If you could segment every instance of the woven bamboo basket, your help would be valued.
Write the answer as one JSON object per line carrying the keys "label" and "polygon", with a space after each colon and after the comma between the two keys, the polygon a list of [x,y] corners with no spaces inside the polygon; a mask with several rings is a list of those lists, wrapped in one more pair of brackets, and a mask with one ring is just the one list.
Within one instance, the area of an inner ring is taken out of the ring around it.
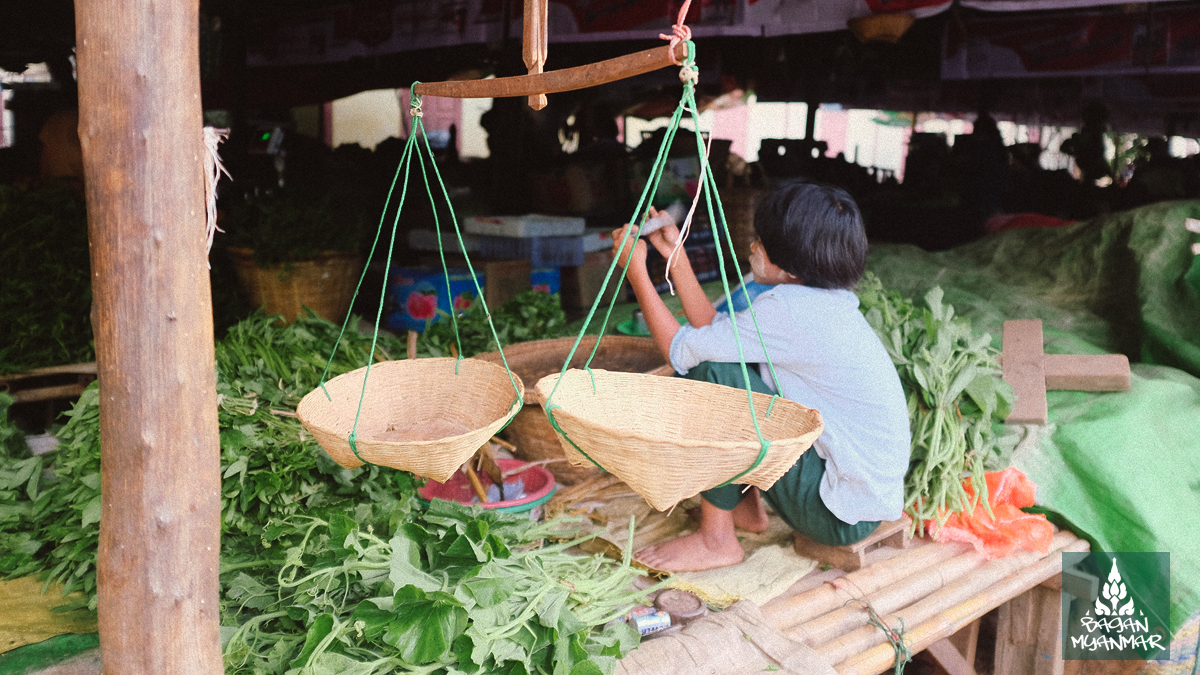
{"label": "woven bamboo basket", "polygon": [[[554,418],[567,436],[605,469],[620,478],[660,512],[704,490],[720,485],[751,466],[762,449],[751,420],[745,391],[711,383],[649,375],[593,370],[595,383],[585,370],[568,370],[552,401]],[[738,483],[768,488],[787,472],[824,429],[819,412],[783,398],[777,399],[768,418],[766,414],[772,397],[754,393],[755,412],[764,437],[772,443],[761,464],[739,479]],[[543,406],[560,376],[555,373],[538,381],[535,391]],[[591,466],[591,462],[563,438],[560,443],[570,463]]]}
{"label": "woven bamboo basket", "polygon": [[[527,461],[563,458],[564,453],[557,434],[550,424],[533,391],[526,390],[524,407],[500,434],[516,447],[514,455]],[[652,338],[614,335],[604,337],[592,363],[597,368],[614,371],[671,375],[674,371],[666,362]],[[576,338],[564,337],[516,344],[506,348],[504,352],[510,368],[526,382],[536,382],[546,375],[560,372]],[[567,462],[552,462],[546,466],[563,486],[576,484],[604,473],[589,462],[585,465],[574,465]],[[596,336],[585,336],[572,359],[572,366],[583,367],[595,344]],[[474,357],[501,364],[499,352],[490,352]]]}
{"label": "woven bamboo basket", "polygon": [[323,389],[317,388],[305,396],[296,410],[302,423],[336,463],[350,470],[363,464],[351,449],[348,440],[362,396],[356,443],[360,457],[372,463],[408,471],[443,483],[518,411],[525,391],[521,380],[514,372],[516,391],[505,368],[478,359],[429,358],[378,363],[372,366],[365,394],[361,395],[366,367],[330,379]]}
{"label": "woven bamboo basket", "polygon": [[231,247],[229,251],[239,279],[253,306],[262,307],[267,315],[282,315],[287,323],[294,321],[306,306],[320,317],[337,322],[343,320],[349,310],[355,288],[363,268],[362,256],[356,253],[327,251],[310,260],[260,267],[253,261],[253,250]]}

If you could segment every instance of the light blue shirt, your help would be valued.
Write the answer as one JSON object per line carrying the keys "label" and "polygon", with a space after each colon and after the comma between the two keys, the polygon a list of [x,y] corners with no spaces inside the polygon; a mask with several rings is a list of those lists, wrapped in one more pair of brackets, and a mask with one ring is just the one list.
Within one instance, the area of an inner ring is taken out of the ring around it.
{"label": "light blue shirt", "polygon": [[[852,291],[822,289],[786,283],[761,293],[752,302],[763,337],[760,343],[749,309],[737,313],[737,326],[747,363],[760,363],[759,372],[768,386],[785,398],[820,411],[825,428],[812,447],[827,463],[820,488],[821,498],[833,514],[847,523],[900,518],[904,502],[904,479],[909,463],[911,438],[906,400],[897,372],[883,346],[858,309],[858,298]],[[718,313],[709,327],[681,326],[670,347],[671,365],[683,375],[701,362],[738,362],[737,340],[728,314]],[[776,387],[765,361],[763,343],[779,376],[780,387]]]}

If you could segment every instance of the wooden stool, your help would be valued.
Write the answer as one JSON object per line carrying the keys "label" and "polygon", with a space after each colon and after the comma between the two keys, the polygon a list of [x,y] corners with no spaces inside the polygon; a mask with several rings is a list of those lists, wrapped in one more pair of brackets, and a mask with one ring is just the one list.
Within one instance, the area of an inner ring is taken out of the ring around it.
{"label": "wooden stool", "polygon": [[830,546],[818,543],[798,533],[795,534],[795,550],[798,555],[816,560],[818,563],[850,572],[858,570],[865,566],[866,553],[881,546],[889,546],[902,549],[908,548],[911,544],[910,532],[911,522],[907,515],[898,520],[882,522],[873,533],[863,540],[847,546]]}

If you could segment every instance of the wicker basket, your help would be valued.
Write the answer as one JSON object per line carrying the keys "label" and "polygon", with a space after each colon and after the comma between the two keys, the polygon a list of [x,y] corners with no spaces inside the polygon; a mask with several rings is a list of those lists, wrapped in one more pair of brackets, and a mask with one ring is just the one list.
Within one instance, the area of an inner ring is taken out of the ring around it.
{"label": "wicker basket", "polygon": [[[501,435],[516,446],[515,456],[528,462],[565,457],[557,433],[553,430],[532,389],[525,392],[525,405]],[[593,361],[595,367],[615,371],[670,375],[674,373],[651,338],[613,335],[604,337]],[[576,338],[566,337],[515,344],[504,350],[510,368],[526,382],[536,382],[546,375],[559,373]],[[564,461],[546,465],[560,484],[573,485],[602,474],[592,463],[576,466]],[[572,366],[582,367],[595,344],[595,336],[585,336],[572,360]],[[501,363],[498,351],[475,356],[494,363]]]}
{"label": "wicker basket", "polygon": [[[474,453],[518,411],[525,390],[521,379],[514,374],[516,392],[505,368],[478,359],[430,358],[379,363],[372,366],[359,418],[356,446],[362,458],[375,464],[393,467],[445,483]],[[336,462],[347,469],[363,465],[350,448],[348,440],[358,410],[366,367],[336,377],[326,383],[329,396],[319,387],[305,396],[296,410],[303,425]]]}
{"label": "wicker basket", "polygon": [[[586,371],[570,370],[554,395],[554,418],[569,438],[599,464],[624,481],[656,509],[665,511],[684,499],[729,480],[753,464],[761,448],[751,420],[745,391],[720,385],[683,379],[594,370],[595,387]],[[772,397],[754,393],[755,408],[764,437],[771,442],[768,453],[759,466],[737,481],[767,489],[786,473],[824,428],[819,412],[785,399],[777,399],[769,418],[766,414]],[[543,406],[560,376],[555,373],[540,380],[534,389]],[[565,438],[560,442],[570,462],[592,466]]]}
{"label": "wicker basket", "polygon": [[339,322],[346,317],[363,267],[362,256],[356,253],[327,251],[310,260],[260,267],[253,261],[253,250],[231,246],[229,252],[239,279],[253,306],[263,307],[267,315],[282,315],[287,322],[295,321],[305,307],[312,309],[317,315],[328,320]]}

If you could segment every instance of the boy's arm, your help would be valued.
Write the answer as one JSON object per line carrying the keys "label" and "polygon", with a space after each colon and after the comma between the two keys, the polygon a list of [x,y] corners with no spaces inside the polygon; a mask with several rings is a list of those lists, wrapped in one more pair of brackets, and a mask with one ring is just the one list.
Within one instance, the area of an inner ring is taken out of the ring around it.
{"label": "boy's arm", "polygon": [[622,251],[621,244],[627,227],[615,230],[612,234],[613,244],[613,253],[619,264],[627,268],[627,277],[632,287],[652,337],[666,360],[670,362],[670,346],[679,328],[678,322],[655,290],[646,267],[646,243],[629,237]]}
{"label": "boy's arm", "polygon": [[[692,268],[685,250],[680,247],[670,273],[675,290],[682,303],[684,311],[691,325],[698,327],[709,325],[716,313],[714,307],[705,294]],[[678,228],[672,224],[651,233],[647,238],[665,259],[669,260],[680,235]],[[651,216],[655,215],[651,208]]]}

